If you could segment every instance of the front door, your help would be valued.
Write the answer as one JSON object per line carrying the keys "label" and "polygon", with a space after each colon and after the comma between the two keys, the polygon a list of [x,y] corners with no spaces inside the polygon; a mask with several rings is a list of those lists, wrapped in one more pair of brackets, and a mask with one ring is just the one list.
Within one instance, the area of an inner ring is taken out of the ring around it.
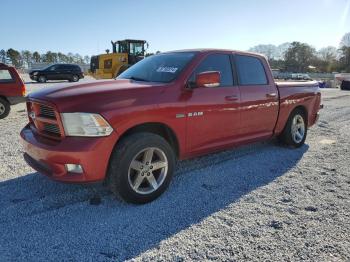
{"label": "front door", "polygon": [[59,74],[59,70],[58,69],[59,65],[52,65],[52,66],[45,70],[45,73],[47,80],[58,80],[60,79],[58,75]]}
{"label": "front door", "polygon": [[194,71],[189,80],[191,84],[195,82],[195,78],[196,74],[208,71],[219,71],[221,75],[221,82],[219,87],[196,88],[194,85],[187,101],[187,121],[188,125],[187,136],[187,142],[190,152],[200,152],[210,148],[220,147],[224,144],[228,144],[236,140],[240,131],[240,113],[239,109],[240,93],[238,86],[234,85],[230,55],[226,54],[210,54],[200,63]]}

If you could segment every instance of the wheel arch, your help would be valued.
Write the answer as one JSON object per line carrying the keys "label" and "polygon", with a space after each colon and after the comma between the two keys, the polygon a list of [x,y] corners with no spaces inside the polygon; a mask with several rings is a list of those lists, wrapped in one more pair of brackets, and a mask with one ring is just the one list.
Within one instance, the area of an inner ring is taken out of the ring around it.
{"label": "wheel arch", "polygon": [[6,96],[0,95],[0,99],[1,98],[8,102],[9,103],[10,103]]}
{"label": "wheel arch", "polygon": [[296,105],[292,108],[287,110],[286,108],[285,108],[280,112],[275,129],[274,134],[278,136],[279,135],[281,134],[286,127],[288,123],[288,121],[290,117],[296,110],[300,110],[302,111],[304,115],[306,120],[306,124],[308,125],[309,121],[308,111],[307,106],[302,104],[297,104],[299,105]]}
{"label": "wheel arch", "polygon": [[301,110],[299,111],[303,112],[306,122],[306,126],[308,126],[308,111],[306,106],[302,105],[299,105],[295,107],[290,113],[288,118],[296,111]]}
{"label": "wheel arch", "polygon": [[180,146],[179,141],[175,133],[172,128],[167,125],[163,123],[157,122],[147,122],[149,123],[144,123],[138,124],[127,129],[121,134],[116,144],[116,145],[124,138],[132,134],[146,132],[156,134],[164,138],[174,150],[176,157],[179,157],[180,151]]}

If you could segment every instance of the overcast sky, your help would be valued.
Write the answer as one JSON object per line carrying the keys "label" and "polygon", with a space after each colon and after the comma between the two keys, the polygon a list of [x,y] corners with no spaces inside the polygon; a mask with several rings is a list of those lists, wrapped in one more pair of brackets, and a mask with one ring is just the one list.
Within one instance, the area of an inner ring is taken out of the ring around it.
{"label": "overcast sky", "polygon": [[147,40],[150,45],[149,51],[164,51],[187,48],[198,48],[202,47],[223,48],[246,50],[257,44],[280,44],[284,42],[299,41],[308,43],[317,48],[332,45],[337,47],[341,38],[345,33],[350,31],[350,0],[263,0],[217,0],[213,1],[205,0],[146,0],[130,1],[106,0],[102,1],[84,0],[62,0],[58,1],[40,0],[1,0],[0,7],[0,19],[1,23],[0,38],[0,49],[7,49],[11,47],[20,50],[27,49],[33,51],[45,52],[49,50],[55,51],[79,53],[83,55],[91,55],[100,53],[107,49],[111,49],[110,41],[128,38],[143,39]]}

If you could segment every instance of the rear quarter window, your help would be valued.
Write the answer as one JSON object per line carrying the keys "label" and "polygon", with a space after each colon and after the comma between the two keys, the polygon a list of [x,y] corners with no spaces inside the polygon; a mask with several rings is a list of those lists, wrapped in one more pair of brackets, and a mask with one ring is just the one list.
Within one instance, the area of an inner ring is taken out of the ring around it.
{"label": "rear quarter window", "polygon": [[8,71],[10,70],[4,69],[0,69],[0,83],[13,82],[14,80],[10,72]]}
{"label": "rear quarter window", "polygon": [[266,85],[268,82],[263,64],[262,64],[261,60],[255,57],[251,56],[240,55],[236,55],[235,58],[235,63],[240,85]]}

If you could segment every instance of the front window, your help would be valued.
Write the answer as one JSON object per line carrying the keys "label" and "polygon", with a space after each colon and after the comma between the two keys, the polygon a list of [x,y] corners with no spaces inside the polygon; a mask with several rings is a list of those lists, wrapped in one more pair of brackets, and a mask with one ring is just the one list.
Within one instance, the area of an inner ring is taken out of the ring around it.
{"label": "front window", "polygon": [[128,49],[127,44],[126,42],[121,42],[117,44],[117,47],[118,53],[128,53]]}
{"label": "front window", "polygon": [[141,56],[143,55],[143,43],[130,43],[130,55]]}
{"label": "front window", "polygon": [[137,63],[122,73],[117,79],[131,79],[139,81],[168,83],[176,79],[189,62],[193,59],[196,53],[194,52],[176,52],[172,53],[167,53],[155,55],[146,58]]}
{"label": "front window", "polygon": [[216,71],[220,72],[220,87],[224,87],[233,86],[233,80],[232,69],[229,55],[225,54],[211,54],[206,57],[197,67],[194,72],[191,76],[189,80],[189,82],[191,86],[195,86],[195,79],[197,74],[209,71]]}

